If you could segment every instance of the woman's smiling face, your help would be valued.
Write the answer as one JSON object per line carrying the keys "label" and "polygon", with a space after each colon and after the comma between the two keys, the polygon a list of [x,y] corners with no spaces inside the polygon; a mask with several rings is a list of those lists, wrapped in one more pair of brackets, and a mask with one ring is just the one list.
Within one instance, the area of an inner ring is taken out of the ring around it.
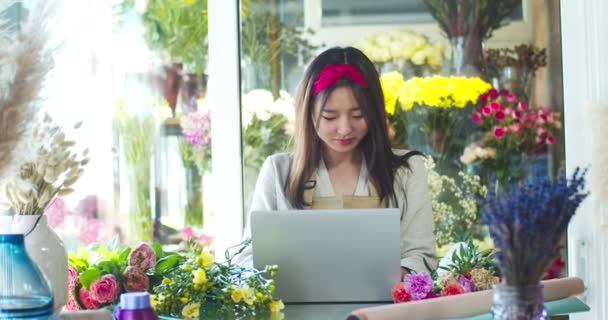
{"label": "woman's smiling face", "polygon": [[315,111],[313,117],[313,121],[318,136],[323,142],[323,150],[325,154],[345,155],[354,152],[361,141],[366,135],[368,131],[368,126],[360,106],[354,96],[351,88],[347,86],[342,86],[334,89],[328,98],[324,108],[319,101],[315,106]]}

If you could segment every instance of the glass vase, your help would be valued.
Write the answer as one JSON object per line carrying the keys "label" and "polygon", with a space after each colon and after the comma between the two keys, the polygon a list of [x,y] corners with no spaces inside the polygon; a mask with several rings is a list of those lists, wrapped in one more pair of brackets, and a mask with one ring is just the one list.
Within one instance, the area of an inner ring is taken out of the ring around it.
{"label": "glass vase", "polygon": [[543,285],[517,286],[511,286],[503,284],[495,284],[493,287],[493,298],[491,310],[492,314],[494,320],[544,320],[548,319],[547,313],[544,304],[543,289]]}
{"label": "glass vase", "polygon": [[450,39],[451,48],[450,67],[449,74],[457,76],[472,76],[483,77],[482,68],[483,57],[482,44],[482,37],[475,32],[465,36],[460,36]]}
{"label": "glass vase", "polygon": [[185,166],[186,182],[186,188],[187,202],[184,209],[185,213],[184,222],[185,226],[198,227],[203,227],[204,220],[203,191],[203,177],[196,166]]}
{"label": "glass vase", "polygon": [[151,167],[149,161],[142,161],[128,167],[129,208],[129,228],[130,232],[129,237],[131,241],[151,241],[153,238],[153,232],[152,227],[153,223],[151,201]]}
{"label": "glass vase", "polygon": [[53,312],[53,299],[51,291],[48,284],[41,271],[28,255],[25,246],[23,234],[0,234],[0,319],[50,319]]}
{"label": "glass vase", "polygon": [[25,234],[25,244],[29,256],[37,265],[47,280],[53,292],[54,310],[59,311],[67,302],[68,290],[67,286],[68,274],[68,256],[63,242],[60,238],[49,226],[46,215],[16,215],[13,217],[12,228],[13,232]]}

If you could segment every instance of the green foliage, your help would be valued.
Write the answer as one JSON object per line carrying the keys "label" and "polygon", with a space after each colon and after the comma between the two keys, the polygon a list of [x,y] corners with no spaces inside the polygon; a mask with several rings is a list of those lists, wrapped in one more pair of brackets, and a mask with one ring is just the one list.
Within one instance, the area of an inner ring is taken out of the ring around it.
{"label": "green foliage", "polygon": [[[192,68],[193,73],[202,74],[205,70],[208,57],[208,45],[207,41],[208,29],[208,21],[207,0],[148,0],[144,11],[141,16],[145,30],[145,40],[150,48],[168,56],[173,63],[182,63]],[[115,5],[115,13],[124,13],[135,7],[135,0],[125,0]]]}
{"label": "green foliage", "polygon": [[274,113],[266,120],[262,120],[254,114],[251,121],[248,126],[244,128],[243,141],[244,150],[243,151],[243,158],[246,160],[245,165],[254,168],[260,168],[267,157],[275,153],[288,150],[290,143],[290,139],[285,130],[285,125],[289,122],[283,114]]}
{"label": "green foliage", "polygon": [[459,246],[459,248],[452,253],[451,259],[452,263],[446,267],[439,267],[454,274],[464,274],[468,272],[472,269],[484,269],[493,272],[494,274],[498,274],[498,270],[494,260],[494,249],[489,249],[480,251],[478,246],[470,239],[464,244]]}

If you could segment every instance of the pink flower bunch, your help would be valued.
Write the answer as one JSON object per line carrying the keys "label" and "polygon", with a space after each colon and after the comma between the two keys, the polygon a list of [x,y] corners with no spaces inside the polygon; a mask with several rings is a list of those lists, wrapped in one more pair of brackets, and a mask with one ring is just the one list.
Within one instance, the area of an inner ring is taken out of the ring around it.
{"label": "pink flower bunch", "polygon": [[527,102],[518,99],[514,93],[505,89],[497,90],[493,88],[480,96],[478,108],[471,117],[472,122],[482,127],[486,133],[485,140],[488,146],[497,148],[497,153],[501,151],[531,154],[542,152],[546,146],[555,143],[554,131],[561,128],[560,117],[559,113],[553,111],[548,107],[531,108]]}
{"label": "pink flower bunch", "polygon": [[194,246],[201,247],[211,247],[212,249],[214,238],[213,236],[203,231],[195,233],[194,229],[191,227],[184,227],[181,231],[182,237],[186,245],[190,247]]}
{"label": "pink flower bunch", "polygon": [[184,116],[180,120],[180,127],[181,125],[183,135],[189,143],[196,147],[202,147],[208,155],[211,151],[211,124],[209,111],[205,113],[193,112]]}
{"label": "pink flower bunch", "polygon": [[[80,270],[71,265],[68,268],[68,301],[66,305],[66,309],[72,311],[84,309],[96,309],[107,305],[111,305],[117,303],[120,293],[125,292],[144,292],[150,290],[150,280],[148,276],[145,272],[156,264],[156,257],[153,249],[147,243],[142,243],[129,252],[128,256],[121,261],[114,264],[110,269],[123,270],[122,272],[114,274],[110,273],[103,274],[86,286],[80,282],[79,277],[84,273],[91,270],[100,270],[100,268],[94,264],[91,265],[92,268],[79,266]],[[106,264],[115,262],[103,261],[98,261]]]}

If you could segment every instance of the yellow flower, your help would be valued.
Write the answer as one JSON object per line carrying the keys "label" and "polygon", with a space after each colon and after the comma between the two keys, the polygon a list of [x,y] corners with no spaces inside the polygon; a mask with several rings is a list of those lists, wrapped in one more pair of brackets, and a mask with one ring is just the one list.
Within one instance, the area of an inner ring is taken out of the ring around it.
{"label": "yellow flower", "polygon": [[405,110],[410,110],[415,104],[425,106],[434,107],[453,108],[451,107],[463,108],[470,103],[475,103],[479,96],[491,88],[490,84],[477,77],[460,77],[454,76],[450,77],[435,76],[422,78],[415,77],[405,82],[398,93],[398,98]]}
{"label": "yellow flower", "polygon": [[282,301],[283,300],[276,300],[269,302],[269,305],[268,305],[271,312],[276,313],[274,312],[279,312],[284,309],[284,305]]}
{"label": "yellow flower", "polygon": [[183,298],[180,298],[180,301],[183,303],[181,304],[185,304],[189,302],[189,298],[185,297],[181,297]]}
{"label": "yellow flower", "polygon": [[404,83],[403,76],[398,72],[395,71],[391,72],[385,73],[380,76],[380,80],[383,91],[385,102],[385,109],[388,114],[393,115],[394,113],[398,98],[398,93],[401,89]]}
{"label": "yellow flower", "polygon": [[200,315],[200,303],[195,303],[187,305],[182,309],[182,316],[186,319],[199,319]]}
{"label": "yellow flower", "polygon": [[193,283],[196,285],[200,285],[204,284],[207,280],[205,271],[201,268],[199,268],[193,272]]}
{"label": "yellow flower", "polygon": [[231,294],[231,298],[235,303],[239,303],[242,299],[246,304],[251,305],[255,302],[256,298],[254,289],[250,288],[246,283],[243,287],[238,288],[234,288]]}
{"label": "yellow flower", "polygon": [[159,302],[158,303],[157,296],[155,295],[150,295],[150,304],[153,309],[156,309],[157,306]]}
{"label": "yellow flower", "polygon": [[212,264],[214,260],[214,256],[209,253],[210,252],[204,251],[197,257],[197,263],[205,268],[209,268]]}
{"label": "yellow flower", "polygon": [[231,296],[232,300],[236,303],[239,303],[243,298],[243,293],[241,288],[234,288],[231,294]]}
{"label": "yellow flower", "polygon": [[186,271],[190,271],[191,270],[191,266],[188,264],[184,264],[182,267],[182,269]]}
{"label": "yellow flower", "polygon": [[162,281],[162,284],[170,284],[171,282],[172,281],[168,278],[164,278]]}

